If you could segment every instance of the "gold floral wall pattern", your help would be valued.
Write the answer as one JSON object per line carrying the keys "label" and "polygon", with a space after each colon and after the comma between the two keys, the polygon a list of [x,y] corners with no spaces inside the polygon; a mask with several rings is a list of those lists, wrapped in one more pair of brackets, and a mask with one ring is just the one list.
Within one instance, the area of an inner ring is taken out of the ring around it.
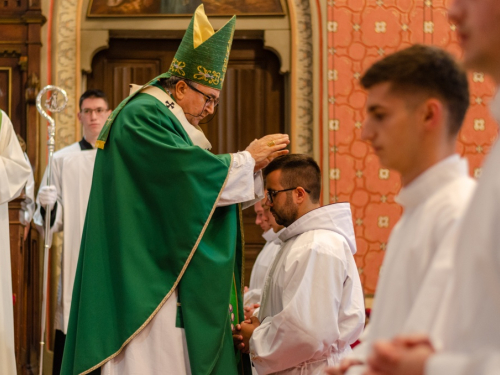
{"label": "gold floral wall pattern", "polygon": [[58,115],[56,131],[56,150],[63,148],[80,139],[81,135],[77,131],[77,120],[76,115],[79,110],[78,105],[78,100],[80,95],[77,82],[77,78],[80,73],[77,68],[79,55],[77,40],[78,16],[79,0],[65,0],[58,3],[57,12],[54,16],[56,23],[54,42],[55,55],[53,69],[55,78],[53,84],[62,88],[67,92],[69,99],[66,109]]}
{"label": "gold floral wall pattern", "polygon": [[[347,201],[351,203],[358,248],[355,257],[366,294],[374,293],[389,234],[401,215],[401,207],[393,201],[400,188],[399,176],[395,172],[382,167],[370,146],[360,139],[366,96],[359,84],[359,80],[365,70],[374,62],[386,55],[416,43],[432,44],[444,48],[459,58],[461,52],[455,33],[455,27],[448,20],[446,11],[451,0],[327,0],[328,105],[330,202]],[[489,115],[487,105],[494,92],[493,82],[479,72],[470,73],[471,105],[457,142],[457,151],[469,160],[471,176],[480,177],[482,163],[497,135],[497,126]]]}

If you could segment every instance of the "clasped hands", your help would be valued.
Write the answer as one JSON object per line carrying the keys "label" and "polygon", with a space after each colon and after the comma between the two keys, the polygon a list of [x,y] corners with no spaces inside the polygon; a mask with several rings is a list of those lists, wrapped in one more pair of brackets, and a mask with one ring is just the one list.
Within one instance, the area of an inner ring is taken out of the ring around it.
{"label": "clasped hands", "polygon": [[233,342],[236,348],[245,353],[249,353],[249,341],[252,335],[254,330],[259,326],[260,326],[260,322],[257,317],[253,316],[244,320],[241,324],[237,324],[232,332],[233,338]]}

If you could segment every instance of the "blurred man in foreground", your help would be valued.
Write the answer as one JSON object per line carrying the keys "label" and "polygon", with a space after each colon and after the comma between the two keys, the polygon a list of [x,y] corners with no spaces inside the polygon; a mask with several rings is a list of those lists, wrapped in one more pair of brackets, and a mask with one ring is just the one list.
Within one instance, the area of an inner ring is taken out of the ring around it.
{"label": "blurred man in foreground", "polygon": [[[370,368],[365,374],[438,375],[446,374],[463,375],[497,375],[500,367],[500,326],[497,321],[500,313],[500,256],[500,233],[498,226],[500,211],[500,175],[498,171],[500,163],[500,143],[496,142],[485,162],[479,183],[459,229],[456,245],[456,254],[452,268],[452,280],[440,308],[439,335],[431,340],[425,336],[399,336],[390,341],[381,341],[375,344],[373,353],[369,360]],[[463,59],[466,67],[489,74],[500,85],[500,3],[496,0],[454,0],[449,10],[449,18],[457,27],[457,31],[464,53]],[[500,121],[500,96],[499,91],[490,105],[494,117]]]}

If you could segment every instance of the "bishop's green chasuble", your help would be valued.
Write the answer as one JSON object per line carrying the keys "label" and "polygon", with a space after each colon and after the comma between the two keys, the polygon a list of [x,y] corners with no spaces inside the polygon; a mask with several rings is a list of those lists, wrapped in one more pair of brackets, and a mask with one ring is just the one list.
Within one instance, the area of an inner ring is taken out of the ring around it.
{"label": "bishop's green chasuble", "polygon": [[239,321],[243,320],[242,297],[242,246],[241,219],[238,205],[216,207],[227,179],[232,155],[215,155],[192,144],[180,123],[164,104],[147,94],[136,94],[116,115],[104,149],[98,150],[74,286],[71,310],[61,374],[89,373],[116,356],[153,318],[177,287],[180,305],[177,322],[184,325],[192,374],[219,374],[226,375],[248,373],[248,357],[236,352],[232,342],[230,302]]}

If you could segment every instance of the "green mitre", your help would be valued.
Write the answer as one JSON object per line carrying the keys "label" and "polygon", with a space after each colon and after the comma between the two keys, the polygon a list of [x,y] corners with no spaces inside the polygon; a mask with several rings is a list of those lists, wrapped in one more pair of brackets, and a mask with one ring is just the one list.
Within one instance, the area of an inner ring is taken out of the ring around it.
{"label": "green mitre", "polygon": [[96,142],[96,146],[103,149],[107,141],[112,124],[125,105],[144,88],[156,82],[160,79],[175,76],[187,79],[215,89],[221,90],[226,72],[235,28],[236,16],[232,17],[221,29],[215,32],[206,15],[202,4],[197,9],[184,36],[168,71],[154,78],[123,100],[108,118]]}
{"label": "green mitre", "polygon": [[221,91],[228,63],[232,43],[236,19],[235,15],[219,30],[215,33],[204,11],[203,5],[200,5],[196,11],[185,34],[168,71],[171,75],[190,80]]}

